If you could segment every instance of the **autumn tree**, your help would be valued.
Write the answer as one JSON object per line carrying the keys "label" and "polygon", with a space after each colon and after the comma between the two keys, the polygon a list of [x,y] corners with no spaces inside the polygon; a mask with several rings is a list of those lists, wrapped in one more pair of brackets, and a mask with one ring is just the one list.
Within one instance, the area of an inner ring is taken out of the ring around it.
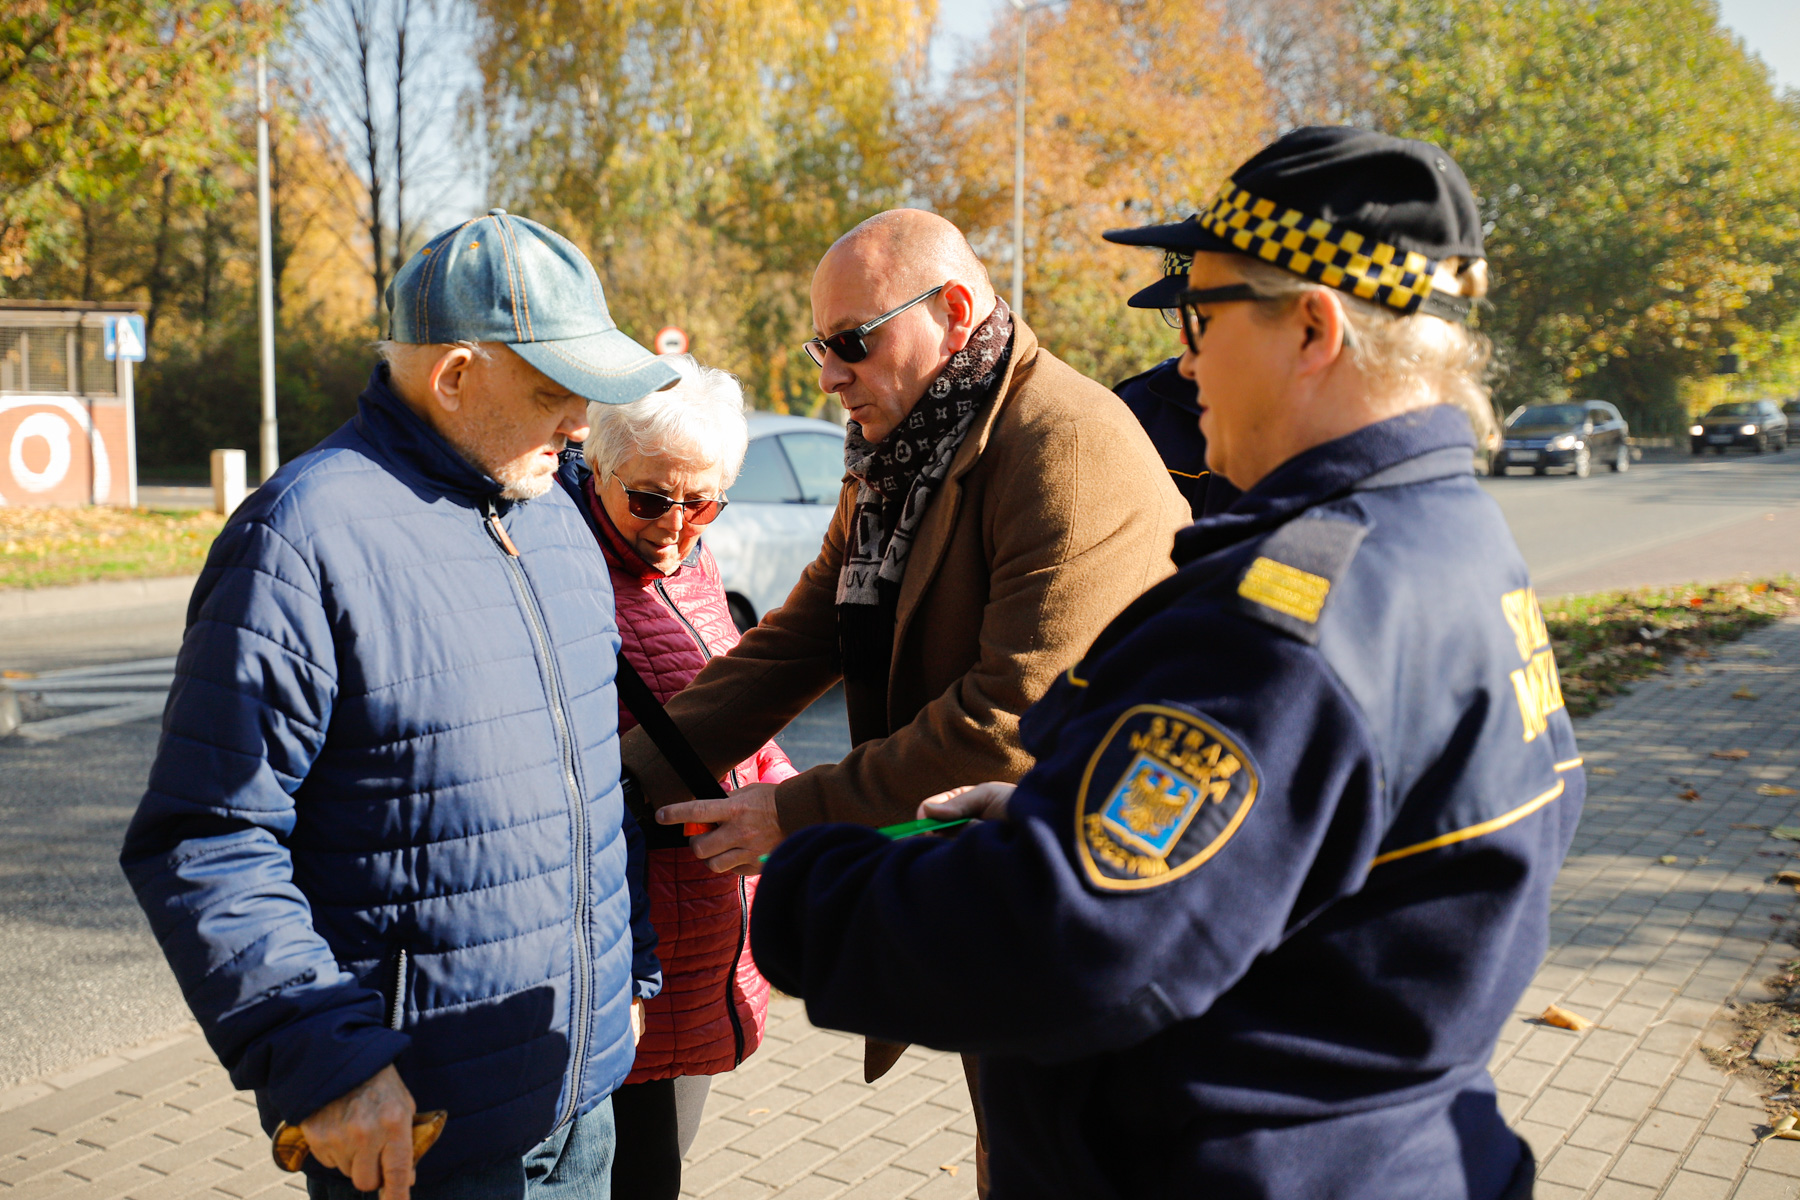
{"label": "autumn tree", "polygon": [[333,147],[332,161],[340,167],[335,189],[340,204],[359,213],[373,324],[384,324],[386,285],[417,247],[435,231],[422,227],[447,179],[456,172],[446,137],[427,135],[432,126],[449,127],[457,123],[454,91],[443,83],[444,69],[461,40],[444,36],[443,24],[458,7],[447,0],[314,0],[296,22],[296,34],[287,57],[312,136]]}
{"label": "autumn tree", "polygon": [[1720,22],[1712,0],[1647,0],[1611,5],[1575,0],[1368,0],[1361,12],[1379,82],[1379,103],[1392,130],[1438,141],[1461,163],[1482,201],[1496,283],[1485,324],[1500,340],[1512,370],[1502,393],[1509,403],[1582,391],[1619,400],[1638,424],[1670,426],[1682,418],[1674,399],[1676,378],[1707,373],[1727,337],[1749,341],[1790,324],[1800,308],[1800,106],[1777,98],[1767,71]]}
{"label": "autumn tree", "polygon": [[479,0],[479,48],[496,202],[542,221],[583,246],[599,268],[615,318],[641,338],[668,322],[689,330],[696,353],[743,376],[754,399],[765,407],[815,409],[820,402],[815,375],[796,348],[811,333],[808,285],[815,261],[841,231],[905,194],[896,130],[901,107],[921,71],[935,0],[904,0],[872,5],[843,0]]}
{"label": "autumn tree", "polygon": [[216,118],[228,106],[246,59],[272,36],[278,26],[278,5],[228,0],[16,0],[0,8],[0,284],[26,276],[35,262],[69,253],[94,238],[98,210],[122,190],[149,185],[160,190],[166,177],[192,183],[211,162],[234,155],[230,126]]}
{"label": "autumn tree", "polygon": [[1275,125],[1282,131],[1302,126],[1328,124],[1368,125],[1375,78],[1364,55],[1355,0],[1225,0],[1226,27],[1243,39],[1271,97]]}
{"label": "autumn tree", "polygon": [[[1140,0],[1072,0],[1066,7],[1031,14],[1027,75],[1025,317],[1048,347],[1084,372],[1109,383],[1146,367],[1177,349],[1176,336],[1156,315],[1126,308],[1126,298],[1157,276],[1160,260],[1143,250],[1112,246],[1099,236],[1109,228],[1181,219],[1205,206],[1234,166],[1254,152],[1272,134],[1273,103],[1243,38],[1227,28],[1219,10],[1208,4],[1162,5]],[[1011,268],[1017,16],[1000,22],[942,97],[922,106],[910,149],[914,174],[934,207],[967,231],[1004,295]]]}

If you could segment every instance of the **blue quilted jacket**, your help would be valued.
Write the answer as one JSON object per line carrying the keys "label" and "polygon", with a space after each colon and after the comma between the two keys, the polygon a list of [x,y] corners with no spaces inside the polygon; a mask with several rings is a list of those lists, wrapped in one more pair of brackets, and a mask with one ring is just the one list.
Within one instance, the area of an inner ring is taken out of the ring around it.
{"label": "blue quilted jacket", "polygon": [[150,784],[126,838],[121,863],[196,1016],[237,1086],[256,1089],[265,1126],[301,1119],[393,1061],[422,1109],[448,1109],[446,1136],[419,1164],[422,1182],[523,1152],[610,1094],[632,1067],[629,1001],[659,986],[641,870],[642,838],[620,801],[614,678],[617,639],[608,571],[589,529],[560,487],[529,503],[506,504],[494,480],[470,466],[388,390],[384,368],[376,372],[353,420],[254,493],[219,535],[194,593]]}

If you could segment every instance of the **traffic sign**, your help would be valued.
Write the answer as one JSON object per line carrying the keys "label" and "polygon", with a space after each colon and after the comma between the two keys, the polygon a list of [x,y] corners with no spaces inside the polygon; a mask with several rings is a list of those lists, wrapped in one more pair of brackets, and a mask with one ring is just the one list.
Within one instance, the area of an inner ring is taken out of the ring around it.
{"label": "traffic sign", "polygon": [[670,325],[664,327],[657,332],[653,343],[658,354],[663,355],[677,355],[686,353],[689,345],[688,336],[681,328]]}
{"label": "traffic sign", "polygon": [[104,358],[109,361],[125,360],[135,362],[145,361],[146,355],[146,342],[144,320],[140,314],[125,314],[118,316],[107,316],[104,322]]}

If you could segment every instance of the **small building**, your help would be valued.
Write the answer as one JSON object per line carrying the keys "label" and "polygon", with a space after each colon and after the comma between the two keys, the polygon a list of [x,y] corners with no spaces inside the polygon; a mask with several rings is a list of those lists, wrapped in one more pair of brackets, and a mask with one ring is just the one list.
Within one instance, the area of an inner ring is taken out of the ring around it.
{"label": "small building", "polygon": [[112,505],[136,506],[136,463],[131,364],[122,353],[115,362],[107,358],[107,324],[142,309],[135,303],[27,301],[0,299],[0,504],[40,506]]}

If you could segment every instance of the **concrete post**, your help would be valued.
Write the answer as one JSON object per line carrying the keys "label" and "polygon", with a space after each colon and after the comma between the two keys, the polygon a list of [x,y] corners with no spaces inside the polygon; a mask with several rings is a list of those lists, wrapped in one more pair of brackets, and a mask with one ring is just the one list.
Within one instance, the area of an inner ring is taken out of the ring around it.
{"label": "concrete post", "polygon": [[228,517],[242,502],[246,494],[246,453],[240,449],[214,449],[210,457],[214,511]]}

